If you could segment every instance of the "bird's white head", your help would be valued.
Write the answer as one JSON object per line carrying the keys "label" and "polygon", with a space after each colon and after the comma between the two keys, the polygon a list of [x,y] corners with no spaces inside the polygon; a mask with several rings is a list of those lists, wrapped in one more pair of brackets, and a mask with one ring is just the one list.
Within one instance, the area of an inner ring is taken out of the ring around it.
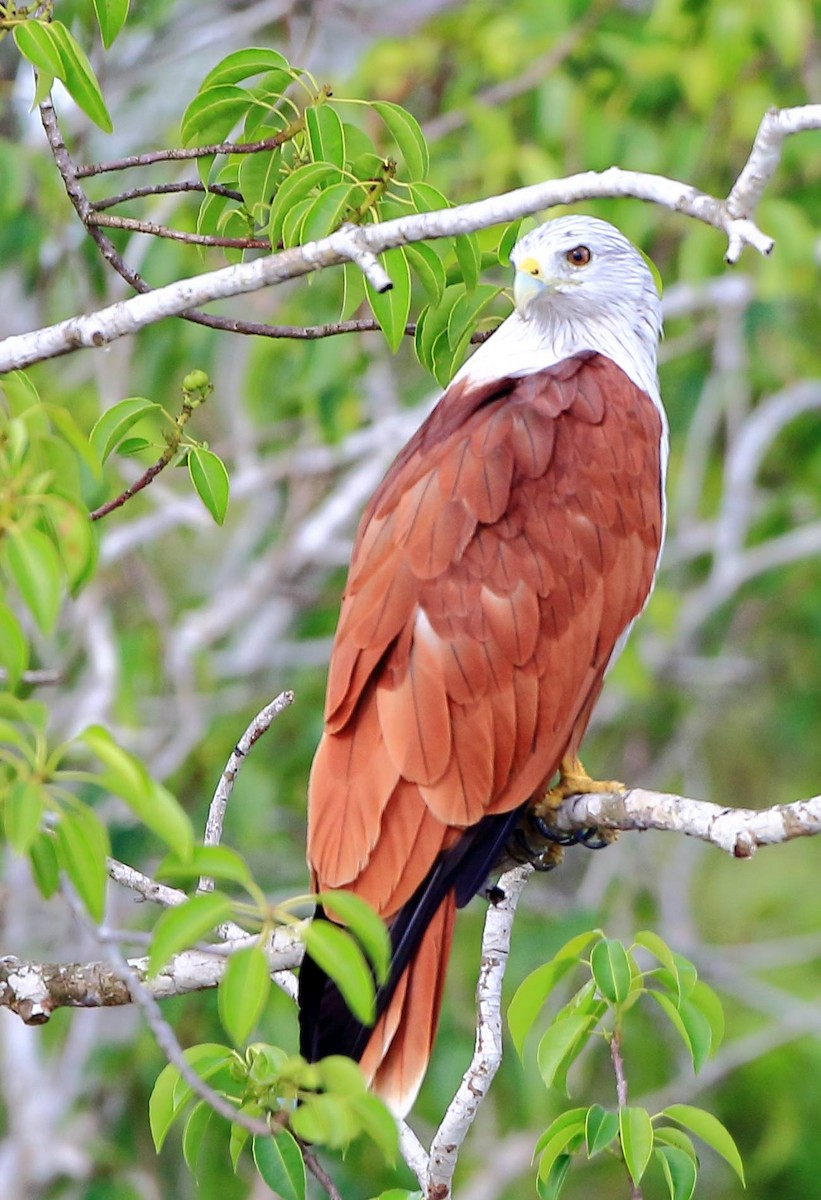
{"label": "bird's white head", "polygon": [[558,321],[616,320],[620,326],[629,328],[644,342],[657,343],[661,328],[661,306],[652,273],[642,256],[627,238],[608,222],[587,216],[569,216],[553,220],[530,232],[515,245],[511,257],[515,267],[514,294],[516,308],[521,318],[538,326],[552,327]]}

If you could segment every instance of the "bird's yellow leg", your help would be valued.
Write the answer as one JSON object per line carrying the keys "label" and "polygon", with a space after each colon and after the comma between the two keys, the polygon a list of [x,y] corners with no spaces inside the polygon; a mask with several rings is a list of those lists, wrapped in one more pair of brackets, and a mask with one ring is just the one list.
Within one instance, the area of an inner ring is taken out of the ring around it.
{"label": "bird's yellow leg", "polygon": [[590,777],[577,755],[563,757],[559,770],[559,779],[555,786],[548,790],[533,806],[540,815],[546,815],[551,809],[555,809],[566,799],[571,796],[581,794],[614,793],[623,793],[626,789],[624,784],[616,780],[597,780]]}

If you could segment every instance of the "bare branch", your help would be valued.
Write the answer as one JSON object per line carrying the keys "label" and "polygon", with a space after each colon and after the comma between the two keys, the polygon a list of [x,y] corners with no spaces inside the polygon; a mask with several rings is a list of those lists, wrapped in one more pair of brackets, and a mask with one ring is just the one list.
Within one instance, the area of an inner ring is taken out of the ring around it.
{"label": "bare branch", "polygon": [[92,226],[114,228],[182,242],[187,244],[239,249],[270,249],[270,240],[252,237],[237,238],[200,234],[194,232],[179,230],[151,222],[132,218],[109,215],[95,210],[88,215],[86,222],[87,228]]}
{"label": "bare branch", "polygon": [[[294,701],[294,693],[288,690],[281,693],[258,713],[246,729],[228,760],[210,805],[204,837],[204,846],[217,846],[221,840],[223,823],[228,801],[244,759],[258,739],[268,730],[277,716]],[[202,892],[214,890],[214,880],[204,877],[199,880],[198,890]]]}
{"label": "bare branch", "polygon": [[[586,172],[555,181],[549,181],[446,210],[405,216],[356,229],[354,249],[349,229],[343,229],[323,239],[267,257],[185,279],[85,316],[81,315],[31,333],[8,338],[0,347],[0,373],[64,354],[80,348],[99,347],[170,316],[179,316],[199,305],[272,286],[352,259],[365,269],[377,291],[385,288],[387,278],[369,257],[396,246],[470,232],[564,204],[592,198],[629,197],[649,201],[704,222],[724,232],[728,238],[727,262],[735,262],[745,243],[768,255],[774,240],[761,232],[748,216],[733,216],[725,202],[686,184],[661,176],[613,167],[601,172]],[[797,115],[778,130],[781,141],[788,133],[821,127],[821,106],[809,106],[784,112]],[[775,141],[767,140],[767,163],[772,165]],[[79,188],[76,171],[72,167],[75,197]],[[49,140],[60,166],[55,138]],[[67,156],[63,145],[61,169],[65,170]],[[49,108],[44,104],[44,123]]]}
{"label": "bare branch", "polygon": [[444,1200],[449,1194],[460,1148],[488,1091],[502,1058],[502,986],[508,960],[513,921],[519,898],[532,869],[527,866],[512,869],[501,876],[498,884],[503,897],[489,904],[484,927],[481,964],[477,988],[477,1024],[474,1054],[469,1066],[431,1144],[426,1186],[428,1200]]}
{"label": "bare branch", "polygon": [[125,170],[130,168],[150,166],[160,162],[192,160],[217,154],[227,155],[242,154],[253,154],[276,148],[293,138],[304,127],[304,118],[299,118],[279,133],[270,137],[252,142],[239,143],[227,142],[209,144],[205,146],[167,149],[128,156],[118,159],[79,166],[76,172],[78,178],[85,178],[108,172]]}
{"label": "bare branch", "polygon": [[[27,1024],[44,1024],[58,1008],[95,1008],[129,1005],[132,1001],[131,991],[121,974],[102,962],[56,964],[25,961],[13,956],[0,957],[0,1005],[17,1014]],[[177,955],[156,975],[149,977],[147,956],[128,959],[129,970],[151,996],[158,1000],[210,989],[217,986],[223,974],[228,957],[237,950],[260,943],[258,936],[242,934],[218,945],[188,950]],[[279,928],[263,948],[274,980],[294,1000],[296,991],[290,984],[290,971],[302,961],[303,945],[291,930]]]}
{"label": "bare branch", "polygon": [[810,104],[784,109],[771,108],[764,116],[757,132],[749,158],[727,198],[726,206],[729,215],[734,218],[749,217],[754,211],[762,196],[766,186],[778,166],[784,141],[787,137],[797,133],[821,128],[821,104]]}
{"label": "bare branch", "polygon": [[192,193],[219,195],[237,201],[242,201],[243,197],[238,191],[219,184],[204,184],[197,180],[183,180],[174,182],[141,186],[130,189],[101,200],[91,201],[91,207],[98,213],[126,202],[157,195]]}
{"label": "bare branch", "polygon": [[712,844],[736,858],[749,859],[759,847],[784,843],[799,837],[821,834],[821,796],[760,810],[724,807],[708,802],[633,787],[624,793],[583,795],[568,798],[551,816],[551,824],[560,832],[566,833],[591,827],[627,831],[656,830],[683,834]]}

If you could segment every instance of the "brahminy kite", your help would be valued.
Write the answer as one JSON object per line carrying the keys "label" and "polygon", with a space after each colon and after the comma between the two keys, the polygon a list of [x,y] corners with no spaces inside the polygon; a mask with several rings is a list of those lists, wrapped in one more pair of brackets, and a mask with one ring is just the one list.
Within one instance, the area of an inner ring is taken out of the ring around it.
{"label": "brahminy kite", "polygon": [[323,971],[306,957],[300,980],[301,1050],[309,1060],[340,1053],[359,1060],[375,1091],[400,1115],[412,1106],[431,1055],[456,911],[483,887],[525,813],[540,804],[557,771],[564,775],[563,794],[585,789],[576,754],[607,671],[651,593],[663,539],[667,425],[658,387],[656,359],[661,325],[660,299],[645,259],[617,229],[599,219],[568,215],[524,235],[513,250],[515,311],[461,368],[431,414],[394,461],[364,513],[356,538],[330,663],[323,735],[310,772],[307,857],[315,890],[346,889],[368,901],[389,925],[393,960],[388,980],[377,992],[377,1023],[369,1028],[356,1021]]}

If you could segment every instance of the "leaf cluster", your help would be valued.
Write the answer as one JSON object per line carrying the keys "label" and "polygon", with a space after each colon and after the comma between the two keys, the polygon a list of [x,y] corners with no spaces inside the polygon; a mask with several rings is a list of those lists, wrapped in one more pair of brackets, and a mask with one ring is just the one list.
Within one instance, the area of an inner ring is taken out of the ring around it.
{"label": "leaf cluster", "polygon": [[[620,1079],[622,1026],[631,1008],[648,999],[655,1002],[685,1044],[697,1073],[708,1056],[715,1054],[724,1034],[723,1012],[716,993],[698,977],[695,966],[651,931],[640,931],[629,948],[597,929],[577,935],[525,979],[512,999],[507,1019],[517,1052],[523,1056],[525,1041],[538,1015],[558,985],[581,966],[588,977],[556,1013],[538,1045],[537,1060],[544,1085],[567,1094],[567,1075],[571,1066],[594,1039],[607,1044],[617,1065],[618,1106],[611,1110],[598,1104],[566,1110],[541,1134],[533,1153],[538,1159],[537,1187],[542,1200],[557,1200],[576,1153],[584,1151],[588,1159],[605,1152],[623,1160],[634,1186],[638,1187],[654,1154],[661,1168],[671,1200],[690,1200],[696,1185],[699,1160],[689,1134],[694,1134],[724,1158],[743,1181],[743,1168],[736,1144],[724,1126],[710,1113],[686,1104],[673,1104],[652,1115],[644,1107],[627,1104],[626,1081]],[[640,968],[636,957],[643,952],[653,961],[646,969]]]}

